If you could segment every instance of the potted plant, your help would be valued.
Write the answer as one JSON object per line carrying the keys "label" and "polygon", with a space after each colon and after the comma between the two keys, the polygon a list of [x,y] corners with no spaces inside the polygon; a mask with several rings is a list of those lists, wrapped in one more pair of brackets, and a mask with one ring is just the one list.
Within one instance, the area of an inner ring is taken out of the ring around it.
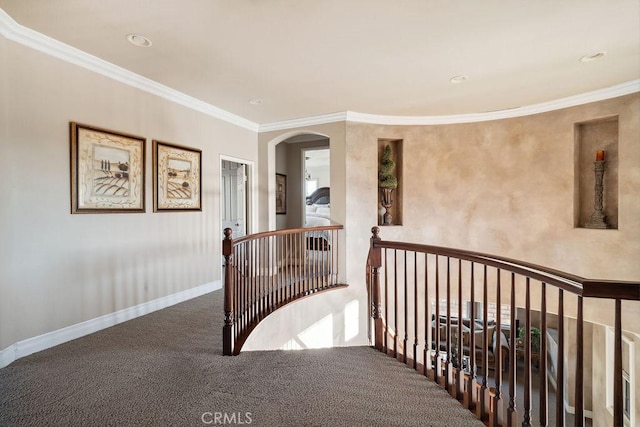
{"label": "potted plant", "polygon": [[[530,327],[531,343],[531,348],[532,352],[538,353],[540,350],[540,345],[541,333],[540,329],[534,327]],[[525,339],[525,331],[526,331],[525,327],[520,327],[518,330],[518,341],[524,343]]]}
{"label": "potted plant", "polygon": [[397,177],[392,173],[395,167],[395,163],[392,158],[392,151],[391,147],[388,143],[384,149],[382,155],[378,175],[379,187],[382,192],[382,205],[385,209],[383,220],[383,224],[393,224],[393,219],[390,210],[393,203],[392,195],[393,191],[398,185]]}

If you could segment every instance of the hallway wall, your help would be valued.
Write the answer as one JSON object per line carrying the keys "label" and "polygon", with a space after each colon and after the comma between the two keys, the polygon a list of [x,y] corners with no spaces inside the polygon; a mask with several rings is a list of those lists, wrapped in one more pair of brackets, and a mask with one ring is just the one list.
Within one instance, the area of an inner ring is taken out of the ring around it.
{"label": "hallway wall", "polygon": [[[222,121],[0,37],[0,139],[2,146],[0,191],[2,195],[0,229],[0,351],[17,342],[204,285],[215,286],[221,279],[221,246],[219,184],[221,154],[257,162],[257,133]],[[69,121],[83,123],[147,138],[145,188],[146,213],[71,215],[70,208]],[[152,138],[202,150],[202,212],[173,212],[153,213],[152,192]]]}

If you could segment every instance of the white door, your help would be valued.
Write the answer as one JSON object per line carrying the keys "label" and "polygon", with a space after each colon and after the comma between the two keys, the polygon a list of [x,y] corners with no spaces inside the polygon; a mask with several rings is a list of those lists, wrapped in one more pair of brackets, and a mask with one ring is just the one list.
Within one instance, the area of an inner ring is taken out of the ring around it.
{"label": "white door", "polygon": [[246,165],[226,160],[222,160],[221,185],[222,192],[221,203],[221,221],[222,229],[229,228],[233,230],[232,236],[234,239],[246,235],[246,185],[247,181],[246,170]]}

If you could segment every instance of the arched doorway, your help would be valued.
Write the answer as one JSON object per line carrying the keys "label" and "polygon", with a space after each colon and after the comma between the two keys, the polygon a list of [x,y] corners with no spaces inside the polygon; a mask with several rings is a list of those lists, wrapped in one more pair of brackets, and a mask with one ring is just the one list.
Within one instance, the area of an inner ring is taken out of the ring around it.
{"label": "arched doorway", "polygon": [[329,186],[329,159],[330,141],[327,136],[318,134],[301,132],[293,135],[288,135],[274,143],[273,162],[274,167],[273,180],[273,193],[269,216],[274,218],[273,229],[296,228],[304,226],[306,213],[307,180],[309,171],[305,170],[306,154],[312,150],[326,150],[325,162],[326,171],[320,176],[321,165],[317,168],[316,172],[318,184],[322,178],[323,185]]}

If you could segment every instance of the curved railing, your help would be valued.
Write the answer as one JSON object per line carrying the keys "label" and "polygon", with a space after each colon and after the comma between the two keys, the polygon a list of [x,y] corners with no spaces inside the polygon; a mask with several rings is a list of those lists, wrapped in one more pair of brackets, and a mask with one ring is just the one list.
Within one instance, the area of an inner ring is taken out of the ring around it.
{"label": "curved railing", "polygon": [[[399,359],[437,382],[489,425],[531,425],[535,416],[537,425],[565,425],[566,417],[573,417],[575,425],[582,426],[585,420],[584,329],[584,303],[587,298],[614,300],[610,318],[614,319],[613,384],[613,426],[623,426],[622,321],[622,301],[640,301],[640,282],[590,280],[556,270],[502,257],[462,250],[402,242],[384,241],[379,236],[379,227],[374,227],[367,264],[367,280],[375,348]],[[532,400],[536,394],[540,413],[532,414]],[[537,371],[537,378],[532,378],[532,370]],[[555,411],[548,412],[555,403]],[[573,388],[565,386],[572,381]]]}
{"label": "curved railing", "polygon": [[224,229],[223,254],[225,261],[224,305],[223,350],[224,355],[237,355],[251,332],[265,317],[284,305],[318,292],[346,286],[339,283],[339,243],[342,225],[331,225],[318,227],[291,229],[260,233],[242,237],[234,240],[230,228]]}

